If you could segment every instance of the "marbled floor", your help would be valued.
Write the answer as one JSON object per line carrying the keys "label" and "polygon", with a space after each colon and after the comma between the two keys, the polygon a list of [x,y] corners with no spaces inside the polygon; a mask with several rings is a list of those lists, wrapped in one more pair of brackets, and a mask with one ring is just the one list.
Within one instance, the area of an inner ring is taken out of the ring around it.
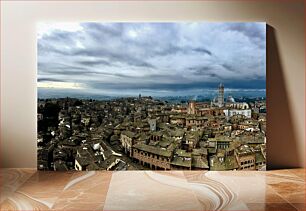
{"label": "marbled floor", "polygon": [[280,170],[261,172],[245,172],[239,171],[235,172],[171,171],[147,171],[95,172],[44,172],[31,169],[0,169],[1,197],[0,203],[1,210],[119,210],[275,210],[279,211],[286,210],[305,210],[305,169]]}

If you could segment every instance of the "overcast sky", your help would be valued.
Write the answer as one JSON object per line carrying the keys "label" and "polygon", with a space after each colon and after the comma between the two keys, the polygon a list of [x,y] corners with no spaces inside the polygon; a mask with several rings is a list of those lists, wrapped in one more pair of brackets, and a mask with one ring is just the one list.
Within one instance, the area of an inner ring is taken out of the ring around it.
{"label": "overcast sky", "polygon": [[211,23],[201,22],[179,23],[103,23],[89,22],[87,23],[74,23],[38,24],[38,89],[77,91],[96,94],[106,94],[110,95],[147,93],[154,95],[199,94],[207,88],[215,88],[220,82],[224,83],[226,88],[233,89],[265,89],[266,73],[266,23]]}

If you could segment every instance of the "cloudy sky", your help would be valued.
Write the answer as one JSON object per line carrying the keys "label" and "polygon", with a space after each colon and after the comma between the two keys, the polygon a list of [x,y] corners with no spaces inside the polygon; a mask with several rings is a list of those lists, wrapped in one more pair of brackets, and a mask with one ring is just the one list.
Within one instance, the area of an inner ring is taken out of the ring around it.
{"label": "cloudy sky", "polygon": [[197,22],[175,23],[107,23],[89,22],[87,23],[46,23],[38,25],[38,88],[45,90],[75,92],[94,94],[115,95],[135,95],[139,93],[154,95],[196,95],[208,89],[214,88],[221,82],[229,89],[265,89],[266,73],[266,23],[215,23]]}

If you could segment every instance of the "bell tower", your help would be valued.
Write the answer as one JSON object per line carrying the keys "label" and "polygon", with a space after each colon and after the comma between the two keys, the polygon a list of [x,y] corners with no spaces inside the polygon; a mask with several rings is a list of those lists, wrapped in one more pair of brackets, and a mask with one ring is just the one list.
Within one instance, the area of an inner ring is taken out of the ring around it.
{"label": "bell tower", "polygon": [[220,82],[218,89],[218,105],[219,107],[223,107],[224,105],[224,85],[221,83]]}

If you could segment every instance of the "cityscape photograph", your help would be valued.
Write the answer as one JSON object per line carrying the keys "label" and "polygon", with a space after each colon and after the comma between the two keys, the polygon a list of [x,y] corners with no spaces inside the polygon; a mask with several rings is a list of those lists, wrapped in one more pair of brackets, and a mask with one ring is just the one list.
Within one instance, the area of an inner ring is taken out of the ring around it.
{"label": "cityscape photograph", "polygon": [[134,170],[167,170],[262,171],[266,169],[266,23],[260,22],[102,22],[72,22],[70,23],[39,23],[37,29],[37,169],[52,171],[80,171],[103,170],[115,171]]}

